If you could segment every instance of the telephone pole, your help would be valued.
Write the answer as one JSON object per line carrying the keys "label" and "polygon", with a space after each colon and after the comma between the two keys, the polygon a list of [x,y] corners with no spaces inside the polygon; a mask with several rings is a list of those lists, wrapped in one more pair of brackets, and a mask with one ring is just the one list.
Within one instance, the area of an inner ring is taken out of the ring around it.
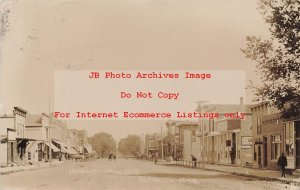
{"label": "telephone pole", "polygon": [[[204,162],[204,122],[203,118],[200,119],[199,117],[198,124],[199,130],[201,126],[202,139],[202,140],[198,142],[201,143],[200,148],[201,153],[202,167],[203,168],[205,167]],[[196,109],[197,112],[202,112],[203,110],[203,105],[209,101],[202,100],[195,103],[198,103],[198,105]],[[201,125],[200,124],[201,121]]]}

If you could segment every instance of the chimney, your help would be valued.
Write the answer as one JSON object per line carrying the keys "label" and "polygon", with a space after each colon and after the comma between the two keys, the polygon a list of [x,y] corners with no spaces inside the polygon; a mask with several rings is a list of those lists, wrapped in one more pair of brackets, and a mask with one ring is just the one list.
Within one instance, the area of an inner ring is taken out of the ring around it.
{"label": "chimney", "polygon": [[241,98],[240,96],[240,105],[241,105],[245,104],[242,102],[244,101],[242,96]]}

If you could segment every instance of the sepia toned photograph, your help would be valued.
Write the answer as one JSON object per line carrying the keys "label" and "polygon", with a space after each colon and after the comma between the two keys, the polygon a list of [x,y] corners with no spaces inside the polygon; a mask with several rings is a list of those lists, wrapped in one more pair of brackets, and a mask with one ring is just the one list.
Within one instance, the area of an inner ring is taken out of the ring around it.
{"label": "sepia toned photograph", "polygon": [[0,0],[0,190],[84,190],[88,189],[131,190],[139,189],[152,190],[300,190],[300,0],[294,0],[48,0]]}

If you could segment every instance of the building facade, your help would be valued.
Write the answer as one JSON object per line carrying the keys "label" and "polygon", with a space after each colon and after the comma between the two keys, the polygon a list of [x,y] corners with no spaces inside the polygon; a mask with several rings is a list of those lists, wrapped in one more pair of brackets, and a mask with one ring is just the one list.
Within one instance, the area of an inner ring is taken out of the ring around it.
{"label": "building facade", "polygon": [[251,107],[252,115],[252,119],[253,127],[252,125],[253,141],[253,146],[252,150],[253,160],[253,168],[265,168],[267,169],[278,170],[277,161],[284,149],[284,131],[283,124],[281,116],[280,111],[275,108],[270,106],[268,102],[264,102],[259,104],[258,104]]}
{"label": "building facade", "polygon": [[1,165],[4,165],[18,163],[23,163],[25,160],[25,151],[29,140],[25,136],[25,120],[27,112],[27,111],[23,109],[18,107],[14,107],[13,112],[12,114],[8,115],[2,115],[0,118],[0,127],[1,125],[0,133],[1,141],[0,148],[1,152],[0,161]]}
{"label": "building facade", "polygon": [[167,155],[171,155],[174,160],[191,160],[191,155],[193,155],[197,158],[199,159],[200,157],[199,153],[200,149],[200,142],[198,137],[197,139],[198,123],[199,122],[193,121],[178,121],[170,120],[166,122],[166,124],[168,133],[167,137],[168,141],[165,141],[165,145],[167,146],[165,151]]}
{"label": "building facade", "polygon": [[199,136],[201,144],[200,148],[201,160],[205,162],[214,164],[216,163],[223,164],[246,165],[251,164],[252,160],[251,151],[252,144],[251,137],[252,139],[251,122],[251,114],[249,106],[243,104],[241,99],[241,103],[236,105],[218,104],[212,104],[206,105],[202,107],[202,112],[213,113],[218,113],[220,117],[209,119],[199,119]]}
{"label": "building facade", "polygon": [[283,140],[284,148],[284,152],[287,157],[288,163],[287,169],[297,170],[299,174],[300,164],[300,117],[296,117],[294,118],[285,119],[283,120],[284,138],[284,142]]}
{"label": "building facade", "polygon": [[50,155],[49,146],[51,149],[52,153],[51,155],[55,155],[59,150],[52,142],[51,138],[50,137],[50,122],[49,115],[48,115],[44,113],[40,114],[27,114],[26,119],[26,137],[30,139],[35,139],[35,141],[31,141],[27,147],[26,150],[26,155],[27,161],[32,163],[37,162],[48,162],[50,158]]}

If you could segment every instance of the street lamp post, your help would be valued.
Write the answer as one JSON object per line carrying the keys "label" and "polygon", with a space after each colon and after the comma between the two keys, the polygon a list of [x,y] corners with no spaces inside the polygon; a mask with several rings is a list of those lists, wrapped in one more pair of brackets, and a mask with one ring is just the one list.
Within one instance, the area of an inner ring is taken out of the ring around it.
{"label": "street lamp post", "polygon": [[[200,149],[201,147],[201,152],[202,168],[204,168],[205,167],[204,162],[204,125],[203,118],[201,118],[201,127],[202,137],[201,144]],[[207,101],[199,101],[195,103],[198,103],[197,111],[200,112],[204,111],[203,110],[203,104],[209,102]],[[200,128],[200,117],[198,122],[199,130]],[[200,144],[200,141],[199,142]]]}

